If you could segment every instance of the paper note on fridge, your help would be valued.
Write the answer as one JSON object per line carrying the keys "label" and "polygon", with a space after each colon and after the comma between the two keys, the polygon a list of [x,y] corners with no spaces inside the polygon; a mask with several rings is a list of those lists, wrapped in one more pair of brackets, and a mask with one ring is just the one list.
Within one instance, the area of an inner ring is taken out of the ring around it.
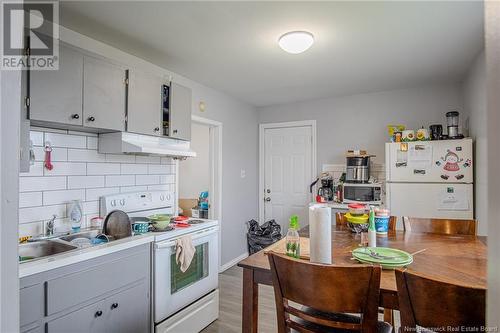
{"label": "paper note on fridge", "polygon": [[432,146],[427,144],[416,144],[409,147],[408,156],[408,166],[416,168],[426,168],[431,167],[432,163]]}
{"label": "paper note on fridge", "polygon": [[440,210],[456,211],[469,210],[469,203],[467,194],[466,190],[460,190],[452,187],[448,187],[443,191],[438,194],[438,205],[437,209]]}

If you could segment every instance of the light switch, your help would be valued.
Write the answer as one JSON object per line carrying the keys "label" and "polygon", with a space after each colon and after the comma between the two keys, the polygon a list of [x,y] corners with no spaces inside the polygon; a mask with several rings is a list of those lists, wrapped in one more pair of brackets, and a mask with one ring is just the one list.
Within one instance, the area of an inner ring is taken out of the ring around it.
{"label": "light switch", "polygon": [[240,173],[240,177],[243,178],[247,177],[246,176],[246,170],[245,169],[241,169]]}

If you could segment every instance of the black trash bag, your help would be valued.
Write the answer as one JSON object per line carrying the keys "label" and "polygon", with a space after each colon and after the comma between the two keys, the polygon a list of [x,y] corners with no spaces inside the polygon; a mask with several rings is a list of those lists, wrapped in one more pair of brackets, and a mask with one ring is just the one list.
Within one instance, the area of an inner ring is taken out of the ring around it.
{"label": "black trash bag", "polygon": [[248,231],[247,235],[248,247],[249,254],[253,254],[274,243],[282,238],[281,231],[281,227],[275,220],[271,220],[259,226],[259,222],[252,220],[248,222]]}

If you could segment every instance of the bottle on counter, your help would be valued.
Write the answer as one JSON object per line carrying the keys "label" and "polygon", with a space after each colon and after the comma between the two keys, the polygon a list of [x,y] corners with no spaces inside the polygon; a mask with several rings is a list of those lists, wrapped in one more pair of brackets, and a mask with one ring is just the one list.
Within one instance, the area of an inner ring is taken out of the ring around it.
{"label": "bottle on counter", "polygon": [[300,237],[298,231],[299,227],[298,216],[294,215],[290,217],[290,222],[288,231],[286,237],[286,254],[291,257],[300,258]]}
{"label": "bottle on counter", "polygon": [[376,235],[375,218],[375,214],[374,207],[370,206],[369,218],[368,235],[368,246],[371,247],[376,247],[376,242],[377,240]]}
{"label": "bottle on counter", "polygon": [[70,209],[68,214],[71,225],[72,231],[77,233],[80,229],[83,216],[83,212],[82,205],[80,200],[73,200],[71,203]]}

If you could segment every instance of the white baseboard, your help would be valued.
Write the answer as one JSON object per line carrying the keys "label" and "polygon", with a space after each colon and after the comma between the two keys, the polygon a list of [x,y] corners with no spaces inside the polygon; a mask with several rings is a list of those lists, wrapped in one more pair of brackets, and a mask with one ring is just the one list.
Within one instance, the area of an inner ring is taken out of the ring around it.
{"label": "white baseboard", "polygon": [[239,256],[220,266],[219,269],[219,273],[221,273],[235,265],[240,261],[248,257],[250,253],[246,252]]}

